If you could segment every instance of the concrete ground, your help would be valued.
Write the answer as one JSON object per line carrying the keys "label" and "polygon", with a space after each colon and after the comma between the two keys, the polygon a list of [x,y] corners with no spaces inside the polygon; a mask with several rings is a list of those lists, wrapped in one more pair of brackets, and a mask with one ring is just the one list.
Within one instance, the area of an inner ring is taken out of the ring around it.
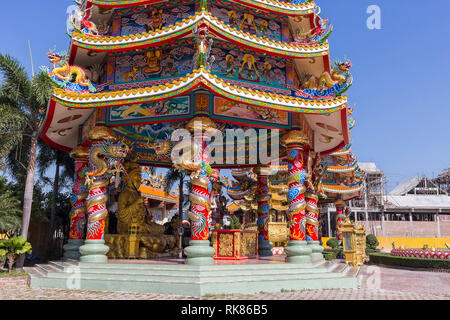
{"label": "concrete ground", "polygon": [[[202,300],[300,300],[450,300],[450,273],[421,271],[415,271],[374,266],[362,266],[359,275],[359,289],[316,290],[270,293],[261,293],[253,295],[237,295],[203,296]],[[0,288],[0,300],[170,300],[199,299],[190,297],[154,294],[90,291],[81,291],[57,289],[8,289]]]}

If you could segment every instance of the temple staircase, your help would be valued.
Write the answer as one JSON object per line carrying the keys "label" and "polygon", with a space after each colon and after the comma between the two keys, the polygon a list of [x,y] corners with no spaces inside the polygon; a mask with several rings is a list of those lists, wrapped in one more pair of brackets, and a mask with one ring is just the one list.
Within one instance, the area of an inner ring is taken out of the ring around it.
{"label": "temple staircase", "polygon": [[353,267],[342,263],[322,262],[306,266],[302,265],[283,263],[242,264],[230,265],[194,266],[183,264],[127,264],[109,263],[105,264],[83,263],[72,260],[47,263],[28,268],[31,278],[30,287],[35,288],[52,288],[136,292],[170,294],[198,297],[206,294],[211,295],[236,293],[247,294],[263,292],[278,292],[288,290],[357,288],[357,277],[360,267]]}

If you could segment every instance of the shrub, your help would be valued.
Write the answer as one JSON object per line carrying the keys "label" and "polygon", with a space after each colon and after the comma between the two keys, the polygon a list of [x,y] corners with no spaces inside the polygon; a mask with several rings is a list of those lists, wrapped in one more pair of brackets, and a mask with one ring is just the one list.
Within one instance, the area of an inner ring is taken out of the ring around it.
{"label": "shrub", "polygon": [[20,236],[18,237],[14,237],[9,239],[5,239],[0,241],[0,255],[6,255],[8,262],[9,273],[12,271],[12,267],[16,259],[19,255],[27,253],[31,253],[31,245],[25,237]]}
{"label": "shrub", "polygon": [[336,259],[336,254],[332,252],[326,252],[328,253],[323,253],[324,258],[326,261],[330,261],[334,259]]}
{"label": "shrub", "polygon": [[[337,247],[339,248],[330,249],[328,248],[324,249],[323,253],[324,257],[326,260],[330,260],[343,257],[343,251],[341,247]],[[329,259],[326,258],[328,257]]]}
{"label": "shrub", "polygon": [[376,250],[379,244],[378,240],[376,236],[372,234],[370,234],[366,236],[366,247],[367,249]]}
{"label": "shrub", "polygon": [[335,238],[330,238],[326,243],[328,247],[333,248],[331,249],[335,249],[338,248],[340,244],[338,240]]}
{"label": "shrub", "polygon": [[393,256],[389,254],[381,253],[369,253],[370,263],[376,264],[380,264],[405,267],[418,268],[444,269],[450,269],[450,260],[446,259],[431,259],[425,258],[405,257]]}

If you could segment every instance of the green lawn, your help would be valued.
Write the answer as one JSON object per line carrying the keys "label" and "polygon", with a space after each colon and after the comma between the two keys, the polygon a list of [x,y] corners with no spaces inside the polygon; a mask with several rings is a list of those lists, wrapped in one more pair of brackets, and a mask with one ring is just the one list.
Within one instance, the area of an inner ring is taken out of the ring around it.
{"label": "green lawn", "polygon": [[28,272],[24,271],[20,272],[18,272],[14,270],[12,270],[10,274],[8,271],[9,270],[0,270],[0,278],[5,277],[18,277],[28,275]]}

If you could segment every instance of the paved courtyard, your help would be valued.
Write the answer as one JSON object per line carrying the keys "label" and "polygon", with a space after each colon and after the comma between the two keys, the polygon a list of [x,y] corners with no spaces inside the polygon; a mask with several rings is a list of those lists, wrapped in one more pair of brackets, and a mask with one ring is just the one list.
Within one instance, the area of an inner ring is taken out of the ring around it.
{"label": "paved courtyard", "polygon": [[[204,296],[201,300],[215,300],[219,299],[234,300],[450,300],[450,273],[402,270],[398,269],[382,268],[375,266],[362,266],[359,276],[359,289],[315,290],[269,293],[262,293],[251,295],[234,295]],[[156,294],[113,292],[65,290],[59,289],[0,289],[0,300],[167,300],[200,299],[190,297]]]}

